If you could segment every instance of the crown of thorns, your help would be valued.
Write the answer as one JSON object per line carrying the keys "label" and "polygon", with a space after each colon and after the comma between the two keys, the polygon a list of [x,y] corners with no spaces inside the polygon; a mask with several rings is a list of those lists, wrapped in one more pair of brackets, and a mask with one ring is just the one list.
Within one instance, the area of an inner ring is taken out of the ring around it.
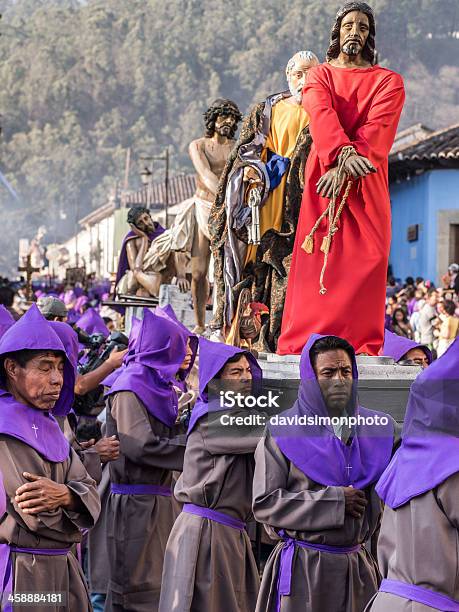
{"label": "crown of thorns", "polygon": [[230,100],[224,99],[216,99],[211,105],[208,110],[204,113],[204,117],[206,121],[220,115],[233,115],[238,122],[242,119],[242,115],[238,107],[235,103]]}

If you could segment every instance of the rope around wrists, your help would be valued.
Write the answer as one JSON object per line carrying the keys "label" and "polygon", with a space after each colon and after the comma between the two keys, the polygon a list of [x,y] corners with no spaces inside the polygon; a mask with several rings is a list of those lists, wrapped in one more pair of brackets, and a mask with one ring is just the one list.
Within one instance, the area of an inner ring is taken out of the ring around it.
{"label": "rope around wrists", "polygon": [[349,158],[357,153],[353,146],[344,146],[338,156],[338,161],[337,170],[333,178],[332,187],[332,195],[329,203],[327,207],[319,217],[311,230],[305,239],[301,247],[307,254],[312,254],[314,250],[314,235],[323,219],[328,215],[328,230],[326,235],[324,236],[320,250],[324,253],[324,259],[320,277],[320,294],[323,295],[328,291],[324,285],[324,277],[328,262],[328,257],[332,243],[333,238],[339,229],[338,223],[343,209],[346,203],[352,184],[352,178],[347,181],[346,187],[339,206],[335,214],[336,205],[341,191],[341,186],[344,182],[347,176],[345,165]]}

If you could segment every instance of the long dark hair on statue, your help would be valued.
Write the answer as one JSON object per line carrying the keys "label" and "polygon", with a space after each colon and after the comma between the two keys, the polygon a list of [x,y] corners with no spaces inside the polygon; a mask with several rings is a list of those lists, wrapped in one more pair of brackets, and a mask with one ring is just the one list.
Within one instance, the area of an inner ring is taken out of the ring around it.
{"label": "long dark hair on statue", "polygon": [[371,7],[364,2],[348,2],[337,11],[336,20],[331,32],[330,43],[326,56],[327,61],[338,58],[340,51],[340,31],[342,19],[349,13],[354,11],[358,11],[366,14],[369,20],[369,34],[362,52],[362,57],[373,65],[376,63],[375,42],[375,34],[376,34],[374,13]]}
{"label": "long dark hair on statue", "polygon": [[215,123],[217,118],[222,115],[231,115],[236,119],[236,123],[230,134],[229,138],[232,139],[237,131],[237,124],[242,119],[242,115],[236,103],[228,99],[216,99],[204,114],[205,125],[206,129],[206,137],[211,138],[215,132]]}

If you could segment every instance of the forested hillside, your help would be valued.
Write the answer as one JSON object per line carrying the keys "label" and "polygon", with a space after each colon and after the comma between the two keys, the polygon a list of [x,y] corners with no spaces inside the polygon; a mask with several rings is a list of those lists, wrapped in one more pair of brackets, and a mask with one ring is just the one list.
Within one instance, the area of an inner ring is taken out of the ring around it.
{"label": "forested hillside", "polygon": [[[173,171],[186,170],[190,166],[186,151],[189,141],[202,133],[202,114],[209,102],[218,95],[235,99],[243,112],[268,93],[284,88],[283,67],[290,56],[299,49],[310,48],[323,59],[334,15],[340,3],[335,0],[109,0],[16,0],[3,0],[0,45],[0,110],[2,117],[0,168],[21,197],[17,204],[1,186],[2,230],[0,237],[0,271],[16,262],[17,237],[30,237],[40,224],[48,227],[48,241],[61,240],[74,228],[75,219],[102,203],[107,189],[123,177],[126,149],[133,148],[131,186],[135,186],[140,168],[136,155],[159,153],[166,144],[171,148]],[[377,14],[377,46],[381,63],[404,74],[408,96],[401,127],[420,121],[435,129],[459,121],[459,2],[455,0],[369,0]]]}

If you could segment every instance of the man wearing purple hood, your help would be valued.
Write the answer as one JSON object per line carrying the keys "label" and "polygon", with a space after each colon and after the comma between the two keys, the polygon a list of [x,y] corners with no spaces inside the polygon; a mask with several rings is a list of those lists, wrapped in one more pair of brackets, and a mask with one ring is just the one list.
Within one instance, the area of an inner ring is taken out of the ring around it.
{"label": "man wearing purple hood", "polygon": [[381,351],[381,355],[393,358],[397,363],[404,365],[417,365],[424,369],[428,367],[433,361],[432,353],[427,346],[419,344],[412,340],[398,335],[386,329],[385,330],[384,344]]}
{"label": "man wearing purple hood", "polygon": [[25,592],[54,594],[54,599],[41,599],[34,607],[38,612],[63,609],[89,611],[91,607],[82,571],[71,550],[72,546],[81,541],[81,531],[92,527],[99,516],[100,504],[95,485],[61,431],[53,413],[63,414],[70,409],[67,393],[73,368],[65,352],[63,344],[34,304],[27,313],[5,333],[0,342],[0,467],[3,474],[6,493],[6,514],[0,524],[0,576],[5,610],[12,610],[11,599]]}
{"label": "man wearing purple hood", "polygon": [[107,435],[117,435],[120,442],[120,458],[110,464],[111,491],[106,508],[107,549],[110,561],[110,581],[105,610],[109,612],[115,611],[152,612],[158,609],[164,552],[173,521],[171,502],[171,470],[182,470],[186,436],[177,435],[178,400],[174,385],[178,369],[190,370],[193,364],[195,353],[186,333],[174,322],[144,309],[144,317],[134,343],[125,357],[126,366],[111,387],[107,398]]}
{"label": "man wearing purple hood", "polygon": [[[259,584],[258,573],[245,523],[251,516],[252,482],[254,466],[253,454],[264,428],[231,428],[218,426],[223,414],[228,413],[218,400],[219,392],[213,385],[232,384],[241,389],[252,388],[252,380],[261,381],[261,368],[251,354],[233,346],[213,342],[199,338],[199,378],[200,398],[193,409],[189,425],[183,472],[175,486],[174,495],[184,506],[172,529],[165,553],[160,605],[159,612],[254,612]],[[249,415],[251,411],[235,408],[229,410],[230,416]]]}
{"label": "man wearing purple hood", "polygon": [[364,544],[374,535],[379,523],[382,505],[374,490],[375,483],[389,463],[394,445],[395,424],[390,416],[367,409],[358,404],[356,385],[358,376],[354,350],[346,340],[333,336],[312,335],[303,350],[300,365],[301,383],[297,401],[291,409],[271,418],[269,426],[255,453],[256,464],[253,489],[253,509],[255,518],[264,524],[270,536],[279,541],[265,567],[256,610],[262,612],[361,612],[378,588],[379,574],[376,562]]}
{"label": "man wearing purple hood", "polygon": [[383,578],[378,594],[368,609],[372,612],[427,612],[433,610],[450,612],[459,610],[458,550],[459,528],[459,340],[455,340],[443,356],[417,377],[411,387],[402,435],[402,444],[377,484],[376,491],[384,501],[385,506],[378,546],[378,559]]}
{"label": "man wearing purple hood", "polygon": [[[79,442],[76,437],[77,419],[76,413],[72,409],[66,413],[57,414],[55,409],[54,414],[58,419],[64,432],[72,447],[76,452],[89,474],[98,484],[102,479],[102,464],[116,459],[119,455],[119,443],[114,435],[110,438],[102,437],[97,441],[93,439],[85,442]],[[67,399],[66,406],[73,406],[77,381],[79,377],[77,368],[79,348],[77,333],[66,323],[55,321],[48,321],[48,323],[61,340],[67,356],[73,366],[73,376],[69,376],[65,383],[65,389],[61,392],[66,394]],[[87,377],[88,373],[81,378]]]}

